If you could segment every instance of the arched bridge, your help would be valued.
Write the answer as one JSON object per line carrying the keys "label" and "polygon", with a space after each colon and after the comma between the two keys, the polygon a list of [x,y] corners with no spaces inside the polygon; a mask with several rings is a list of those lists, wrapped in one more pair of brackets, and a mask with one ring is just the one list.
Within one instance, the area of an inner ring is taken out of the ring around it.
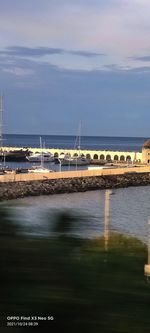
{"label": "arched bridge", "polygon": [[[142,162],[142,152],[128,151],[119,151],[99,150],[77,150],[69,149],[49,148],[44,148],[44,151],[49,152],[50,152],[55,155],[54,156],[59,158],[60,157],[66,154],[67,154],[71,157],[77,157],[81,154],[87,158],[95,160],[106,161],[111,161],[122,162],[131,161]],[[18,150],[18,147],[6,147],[2,149],[9,151],[10,150]],[[33,152],[39,152],[42,150],[39,148],[33,148],[29,147],[28,149]]]}
{"label": "arched bridge", "polygon": [[[80,150],[52,148],[44,148],[44,151],[49,152],[50,152],[55,155],[54,156],[59,158],[60,157],[66,154],[67,154],[71,157],[77,157],[80,155],[82,155],[90,159],[104,161],[113,161],[120,162],[131,161],[142,162],[142,152],[126,151],[118,151],[98,150]],[[20,149],[24,150],[24,148],[12,147],[3,147],[3,150],[7,151]],[[28,150],[32,152],[41,152],[41,148],[35,148],[29,147]]]}

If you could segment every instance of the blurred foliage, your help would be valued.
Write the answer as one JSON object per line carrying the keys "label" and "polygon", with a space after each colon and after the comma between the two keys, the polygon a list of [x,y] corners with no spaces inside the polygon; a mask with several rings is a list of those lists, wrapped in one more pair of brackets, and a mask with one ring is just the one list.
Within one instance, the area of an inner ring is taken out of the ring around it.
{"label": "blurred foliage", "polygon": [[[64,212],[57,215],[56,221],[53,231],[53,235],[46,238],[31,237],[27,236],[21,237],[20,231],[17,226],[11,218],[11,212],[7,209],[1,207],[0,213],[0,307],[1,321],[5,322],[7,315],[26,315],[54,316],[54,321],[39,322],[39,329],[44,332],[48,330],[51,332],[85,332],[103,333],[108,332],[149,333],[150,329],[150,318],[149,314],[150,302],[150,285],[146,283],[144,275],[144,265],[147,261],[147,251],[146,246],[136,239],[116,234],[110,235],[109,242],[108,251],[105,251],[104,243],[105,241],[103,236],[92,240],[88,239],[86,240],[71,236],[70,232],[73,224],[79,222],[70,215]],[[38,328],[33,328],[35,332]],[[17,328],[17,332],[22,330]],[[16,330],[11,328],[12,332]]]}

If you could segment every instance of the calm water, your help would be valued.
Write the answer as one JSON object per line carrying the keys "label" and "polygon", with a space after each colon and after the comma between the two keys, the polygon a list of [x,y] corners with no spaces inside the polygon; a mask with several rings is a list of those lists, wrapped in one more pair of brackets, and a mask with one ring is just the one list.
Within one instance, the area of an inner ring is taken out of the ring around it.
{"label": "calm water", "polygon": [[[84,149],[103,150],[107,150],[134,151],[140,151],[143,143],[148,138],[125,137],[110,137],[94,136],[96,137],[90,136],[82,136],[81,139],[81,148]],[[8,134],[4,136],[4,145],[7,146],[30,147],[40,147],[40,135],[12,135]],[[45,147],[50,148],[60,148],[69,149],[74,148],[76,140],[75,136],[48,135],[47,135],[42,136],[42,141],[45,142]]]}
{"label": "calm water", "polygon": [[[51,224],[53,224],[55,215],[58,211],[71,210],[75,216],[82,216],[83,218],[79,219],[79,222],[76,222],[73,229],[73,234],[85,237],[89,237],[101,235],[104,229],[104,215],[105,195],[105,191],[101,190],[102,191],[94,191],[82,193],[65,194],[48,196],[33,197],[16,200],[9,202],[9,205],[17,204],[17,208],[15,208],[15,215],[17,211],[18,220],[21,220],[22,225],[33,228],[32,232],[36,234],[38,233],[41,235],[47,234],[48,227],[44,221],[43,217],[48,211],[51,217]],[[147,242],[148,220],[150,217],[150,187],[130,187],[132,188],[120,189],[115,189],[110,197],[110,224],[109,231],[115,231],[136,237],[145,242]]]}

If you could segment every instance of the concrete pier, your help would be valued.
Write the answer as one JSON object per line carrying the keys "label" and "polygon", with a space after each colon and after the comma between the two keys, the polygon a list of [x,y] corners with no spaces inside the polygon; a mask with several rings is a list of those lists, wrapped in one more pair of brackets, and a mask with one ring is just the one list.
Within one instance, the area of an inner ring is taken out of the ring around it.
{"label": "concrete pier", "polygon": [[54,180],[61,179],[84,178],[89,177],[97,177],[104,176],[129,174],[136,174],[138,177],[138,174],[143,173],[150,173],[150,166],[140,166],[138,167],[131,167],[113,168],[90,170],[81,170],[57,172],[43,173],[29,173],[17,174],[13,172],[9,174],[0,175],[0,183],[3,182],[13,182],[32,181],[50,179],[56,179]]}
{"label": "concrete pier", "polygon": [[[131,172],[122,174],[108,174],[108,170],[104,170],[105,174],[101,174],[97,171],[93,173],[86,171],[86,173],[79,172],[67,173],[69,172],[59,173],[51,173],[48,178],[48,174],[42,175],[39,174],[35,175],[28,174],[26,175],[15,175],[13,180],[13,176],[9,179],[10,176],[6,174],[6,178],[0,182],[0,201],[21,198],[29,196],[49,195],[65,193],[82,192],[93,190],[99,190],[119,188],[123,188],[131,186],[143,186],[150,185],[150,167],[149,170],[145,170],[145,172],[134,173]],[[0,176],[0,178],[5,176]]]}

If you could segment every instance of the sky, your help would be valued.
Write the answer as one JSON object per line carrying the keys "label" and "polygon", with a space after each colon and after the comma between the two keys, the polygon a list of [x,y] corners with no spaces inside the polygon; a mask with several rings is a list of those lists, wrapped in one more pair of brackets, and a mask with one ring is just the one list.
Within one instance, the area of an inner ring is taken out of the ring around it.
{"label": "sky", "polygon": [[0,90],[4,95],[4,118],[3,129],[4,133],[25,134],[52,134],[76,135],[80,120],[82,123],[82,135],[111,136],[136,136],[150,137],[150,0],[28,0],[24,1],[16,0],[0,0]]}

